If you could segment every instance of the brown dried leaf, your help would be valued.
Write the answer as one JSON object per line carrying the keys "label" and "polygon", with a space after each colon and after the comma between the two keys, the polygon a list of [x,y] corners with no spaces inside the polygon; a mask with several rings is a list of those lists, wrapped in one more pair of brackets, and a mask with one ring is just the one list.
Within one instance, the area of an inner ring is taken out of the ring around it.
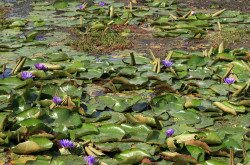
{"label": "brown dried leaf", "polygon": [[163,158],[163,159],[173,161],[178,161],[188,163],[192,163],[196,164],[199,162],[196,159],[189,155],[181,154],[180,154],[176,152],[162,152],[161,155]]}
{"label": "brown dried leaf", "polygon": [[189,145],[201,147],[203,149],[208,153],[212,152],[211,151],[210,147],[204,142],[197,140],[188,140],[190,141],[187,141],[186,140],[185,145]]}
{"label": "brown dried leaf", "polygon": [[152,165],[152,163],[150,159],[146,158],[145,157],[142,161],[143,165],[144,164]]}

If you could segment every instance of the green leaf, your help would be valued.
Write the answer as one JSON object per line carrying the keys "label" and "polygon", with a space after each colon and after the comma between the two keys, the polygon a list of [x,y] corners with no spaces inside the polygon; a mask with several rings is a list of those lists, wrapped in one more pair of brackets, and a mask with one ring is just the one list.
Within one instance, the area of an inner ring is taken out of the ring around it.
{"label": "green leaf", "polygon": [[181,123],[190,124],[194,124],[200,122],[200,117],[197,115],[195,110],[180,110],[176,112],[171,112],[171,115],[175,118],[176,122]]}
{"label": "green leaf", "polygon": [[151,131],[150,127],[147,126],[142,124],[137,124],[139,125],[134,126],[127,124],[121,124],[121,126],[126,133],[127,140],[128,138],[130,142],[131,141],[140,141],[144,142],[146,139],[146,138]]}
{"label": "green leaf", "polygon": [[55,9],[63,9],[67,7],[68,6],[68,2],[63,0],[58,0],[60,1],[56,1],[53,6],[54,6]]}
{"label": "green leaf", "polygon": [[88,123],[83,123],[81,128],[79,128],[72,130],[68,131],[70,132],[71,139],[73,139],[83,136],[91,134],[98,134],[99,132],[95,125]]}
{"label": "green leaf", "polygon": [[203,162],[205,158],[205,152],[202,148],[195,146],[188,145],[187,147],[186,145],[187,150],[188,150],[192,157],[201,162]]}
{"label": "green leaf", "polygon": [[135,85],[139,86],[144,85],[146,85],[148,81],[148,78],[144,77],[139,76],[141,77],[136,77],[133,79],[129,80],[129,83]]}
{"label": "green leaf", "polygon": [[191,67],[191,68],[195,68],[194,69],[199,66],[203,66],[206,65],[209,59],[210,58],[197,56],[193,56],[188,60],[187,65]]}
{"label": "green leaf", "polygon": [[87,72],[84,72],[80,73],[80,77],[86,79],[91,80],[92,79],[96,79],[100,78],[103,74],[103,70],[101,69],[88,69]]}
{"label": "green leaf", "polygon": [[152,157],[145,151],[137,148],[133,148],[133,149],[123,151],[123,152],[116,156],[116,158],[119,162],[121,164],[135,164],[141,162],[143,158]]}
{"label": "green leaf", "polygon": [[59,127],[59,126],[63,125],[69,128],[75,128],[81,125],[82,123],[80,116],[78,114],[71,111],[67,109],[60,108],[56,108],[50,113],[50,117],[55,120],[50,124],[55,127]]}
{"label": "green leaf", "polygon": [[0,79],[0,86],[9,86],[15,89],[18,88],[20,88],[26,85],[26,81],[23,81],[16,77],[10,77],[8,78]]}
{"label": "green leaf", "polygon": [[211,160],[207,160],[203,165],[228,165],[228,163],[226,162],[214,159],[209,159]]}
{"label": "green leaf", "polygon": [[152,109],[156,114],[157,115],[159,115],[165,112],[170,109],[180,105],[181,108],[183,106],[178,103],[181,103],[181,99],[180,101],[175,95],[171,94],[168,94],[164,95],[158,96],[152,99],[151,101],[151,105]]}
{"label": "green leaf", "polygon": [[36,138],[32,138],[29,140],[25,142],[21,143],[20,142],[17,146],[13,147],[13,151],[14,153],[23,154],[27,154],[43,151],[50,150],[48,149],[52,148],[53,144],[51,141],[45,138],[39,138],[41,137],[37,138],[39,137]]}
{"label": "green leaf", "polygon": [[98,129],[100,133],[97,135],[90,135],[84,136],[80,139],[89,140],[90,140],[94,142],[110,142],[121,141],[125,135],[126,133],[122,128],[121,126],[113,124],[108,124],[100,127]]}
{"label": "green leaf", "polygon": [[17,121],[21,121],[26,119],[29,118],[38,118],[41,114],[41,112],[39,108],[33,108],[26,110],[20,113],[16,116]]}
{"label": "green leaf", "polygon": [[1,113],[0,114],[0,132],[2,132],[8,119],[9,113],[3,112]]}
{"label": "green leaf", "polygon": [[216,132],[212,132],[211,130],[210,132],[206,131],[208,132],[203,132],[198,135],[199,140],[200,140],[207,143],[208,144],[221,144],[222,142],[221,138],[220,138]]}

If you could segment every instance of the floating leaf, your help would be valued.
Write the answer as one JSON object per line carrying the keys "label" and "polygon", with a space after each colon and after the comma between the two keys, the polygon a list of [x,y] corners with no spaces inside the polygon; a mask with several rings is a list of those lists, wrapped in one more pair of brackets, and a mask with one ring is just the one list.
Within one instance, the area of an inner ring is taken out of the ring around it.
{"label": "floating leaf", "polygon": [[51,141],[45,138],[32,138],[27,141],[22,143],[20,143],[16,146],[13,148],[13,152],[15,153],[24,154],[28,154],[36,152],[45,151],[50,149],[51,147],[52,149],[53,143]]}
{"label": "floating leaf", "polygon": [[123,151],[123,152],[116,156],[116,158],[119,162],[121,164],[134,164],[142,161],[144,159],[142,158],[151,157],[150,155],[146,153],[146,151],[136,148],[134,148],[132,149]]}

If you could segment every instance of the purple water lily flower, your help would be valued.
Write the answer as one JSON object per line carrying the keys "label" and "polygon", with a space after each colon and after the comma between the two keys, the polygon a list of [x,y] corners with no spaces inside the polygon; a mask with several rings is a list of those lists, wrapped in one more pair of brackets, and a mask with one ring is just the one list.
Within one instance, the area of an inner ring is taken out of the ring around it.
{"label": "purple water lily flower", "polygon": [[82,4],[80,5],[79,6],[80,11],[81,10],[85,9],[86,5]]}
{"label": "purple water lily flower", "polygon": [[45,39],[45,37],[41,35],[37,35],[35,39],[39,41],[44,41]]}
{"label": "purple water lily flower", "polygon": [[102,1],[100,3],[99,1],[99,6],[103,7],[104,5],[105,7],[106,3]]}
{"label": "purple water lily flower", "polygon": [[96,162],[95,157],[93,156],[85,156],[84,159],[87,165],[94,165]]}
{"label": "purple water lily flower", "polygon": [[55,96],[54,96],[52,100],[56,105],[57,105],[61,104],[63,100],[62,99],[62,98]]}
{"label": "purple water lily flower", "polygon": [[45,65],[40,63],[36,63],[35,65],[34,63],[35,68],[39,70],[47,70],[48,69]]}
{"label": "purple water lily flower", "polygon": [[171,67],[173,65],[173,61],[167,60],[162,60],[162,64],[166,67]]}
{"label": "purple water lily flower", "polygon": [[74,147],[74,143],[70,140],[66,139],[61,139],[63,140],[59,140],[59,143],[62,148],[73,148]]}
{"label": "purple water lily flower", "polygon": [[22,73],[21,71],[21,78],[24,80],[31,78],[34,78],[35,76],[34,77],[32,73],[27,71],[23,71]]}
{"label": "purple water lily flower", "polygon": [[175,130],[171,128],[166,131],[166,136],[169,137],[173,135],[175,131]]}
{"label": "purple water lily flower", "polygon": [[226,77],[224,80],[224,82],[228,84],[229,85],[233,84],[235,81],[235,79],[230,77]]}

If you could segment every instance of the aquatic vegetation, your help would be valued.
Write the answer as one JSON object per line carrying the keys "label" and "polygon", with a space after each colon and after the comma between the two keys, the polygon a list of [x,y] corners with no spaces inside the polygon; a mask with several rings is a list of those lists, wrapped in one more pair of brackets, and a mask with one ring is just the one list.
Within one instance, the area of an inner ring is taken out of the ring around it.
{"label": "aquatic vegetation", "polygon": [[168,129],[166,132],[166,136],[169,137],[170,137],[174,134],[175,130],[173,129]]}
{"label": "aquatic vegetation", "polygon": [[34,78],[33,74],[32,73],[27,71],[23,71],[22,73],[21,71],[21,78],[24,80],[32,78]]}
{"label": "aquatic vegetation", "polygon": [[224,80],[224,82],[228,84],[229,85],[233,84],[235,81],[235,79],[231,77],[226,77]]}
{"label": "aquatic vegetation", "polygon": [[47,39],[42,35],[38,35],[34,38],[39,41],[43,41]]}
{"label": "aquatic vegetation", "polygon": [[87,165],[95,165],[96,163],[95,157],[93,156],[85,156],[84,159]]}
{"label": "aquatic vegetation", "polygon": [[82,4],[78,6],[80,10],[82,10],[86,8],[86,5],[84,4]]}
{"label": "aquatic vegetation", "polygon": [[47,70],[48,69],[44,64],[38,63],[33,65],[35,66],[35,68],[39,70]]}
{"label": "aquatic vegetation", "polygon": [[59,140],[59,145],[64,148],[73,148],[74,147],[74,143],[70,140],[66,139],[61,139],[63,140]]}
{"label": "aquatic vegetation", "polygon": [[63,100],[62,99],[62,98],[55,96],[54,96],[52,100],[56,105],[57,105],[61,104]]}
{"label": "aquatic vegetation", "polygon": [[[11,25],[4,27],[0,34],[1,38],[0,51],[0,144],[1,148],[0,159],[0,164],[23,164],[106,164],[110,165],[125,164],[210,164],[215,165],[227,162],[245,164],[249,163],[249,132],[250,82],[249,49],[228,49],[223,42],[218,45],[207,46],[198,51],[187,51],[176,49],[163,53],[163,58],[154,55],[150,41],[141,43],[149,46],[146,54],[139,53],[130,49],[133,45],[133,35],[141,35],[161,37],[188,37],[192,42],[194,38],[198,41],[210,31],[218,30],[218,24],[223,29],[225,24],[238,27],[248,27],[248,14],[224,10],[201,12],[182,7],[171,1],[148,1],[139,5],[131,0],[130,6],[114,1],[109,1],[103,7],[99,5],[100,1],[88,2],[88,6],[81,10],[78,6],[80,2],[59,0],[52,2],[37,1],[31,4],[32,8],[26,17],[11,17]],[[125,51],[112,51],[123,49],[129,48]]]}
{"label": "aquatic vegetation", "polygon": [[243,43],[249,40],[249,36],[250,30],[246,28],[242,28],[228,27],[227,26],[218,31],[212,32],[208,34],[205,38],[205,39],[214,44],[218,44],[217,45],[223,41],[228,45],[236,43]]}
{"label": "aquatic vegetation", "polygon": [[166,60],[162,60],[163,65],[166,67],[171,67],[173,65],[173,61]]}
{"label": "aquatic vegetation", "polygon": [[2,30],[9,26],[11,22],[10,20],[6,19],[6,16],[5,16],[8,11],[8,8],[0,7],[0,30]]}
{"label": "aquatic vegetation", "polygon": [[129,41],[127,37],[122,36],[119,34],[115,32],[93,31],[86,33],[81,33],[81,32],[77,30],[72,33],[76,33],[73,35],[78,35],[75,38],[70,40],[68,44],[74,48],[78,50],[85,51],[91,53],[101,53],[110,52],[116,50],[122,50],[131,46],[131,41]]}
{"label": "aquatic vegetation", "polygon": [[107,4],[103,1],[100,1],[99,4],[99,6],[103,7],[104,6]]}

